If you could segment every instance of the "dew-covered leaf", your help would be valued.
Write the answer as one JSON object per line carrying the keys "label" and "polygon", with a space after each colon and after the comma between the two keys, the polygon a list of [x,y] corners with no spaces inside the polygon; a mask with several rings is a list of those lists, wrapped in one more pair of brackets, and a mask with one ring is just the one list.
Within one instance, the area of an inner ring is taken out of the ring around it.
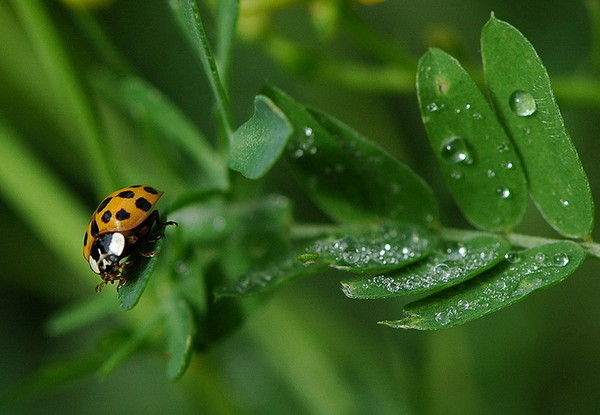
{"label": "dew-covered leaf", "polygon": [[518,224],[524,215],[527,203],[526,179],[519,158],[508,137],[479,89],[471,78],[454,58],[441,50],[431,49],[419,61],[417,76],[417,87],[421,113],[432,147],[454,198],[468,220],[476,226],[489,231],[506,231]]}
{"label": "dew-covered leaf", "polygon": [[420,177],[405,165],[352,129],[331,117],[315,110],[309,110],[275,87],[266,87],[265,92],[287,116],[294,129],[285,152],[292,169],[309,194],[328,215],[339,222],[373,222],[388,219],[427,225],[438,220],[438,206],[431,189]]}
{"label": "dew-covered leaf", "polygon": [[311,264],[305,265],[297,259],[295,252],[279,258],[264,266],[255,268],[242,275],[235,283],[215,289],[215,298],[230,297],[239,297],[255,295],[296,278],[317,273],[327,268],[324,264]]}
{"label": "dew-covered leaf", "polygon": [[472,278],[490,268],[502,260],[510,248],[510,244],[503,238],[493,235],[475,237],[459,242],[443,242],[431,255],[414,265],[392,273],[374,276],[363,276],[342,282],[342,290],[350,298],[368,299],[385,298],[417,294],[447,288]]}
{"label": "dew-covered leaf", "polygon": [[125,273],[128,279],[126,283],[119,289],[118,294],[121,310],[130,310],[137,304],[148,282],[156,264],[159,258],[164,238],[161,238],[153,245],[151,250],[157,254],[149,258],[136,253],[132,258],[132,264],[126,268]]}
{"label": "dew-covered leaf", "polygon": [[183,299],[175,298],[169,298],[165,304],[167,348],[169,359],[167,366],[167,377],[172,380],[176,380],[182,376],[188,365],[191,357],[193,341],[196,329],[192,314],[189,306]]}
{"label": "dew-covered leaf", "polygon": [[531,194],[539,210],[550,225],[563,235],[574,237],[585,237],[591,234],[594,220],[594,206],[589,184],[575,148],[566,129],[552,91],[548,74],[532,45],[516,28],[492,16],[483,29],[481,41],[485,78],[495,107],[520,154],[528,179]]}
{"label": "dew-covered leaf", "polygon": [[262,95],[258,95],[255,99],[255,112],[251,119],[242,125],[232,136],[228,163],[229,167],[239,172],[250,179],[257,179],[265,174],[279,158],[285,147],[288,139],[293,132],[293,128],[285,116],[270,99]]}
{"label": "dew-covered leaf", "polygon": [[303,254],[299,255],[299,259],[307,263],[321,263],[342,271],[365,273],[390,271],[402,267],[419,260],[430,253],[436,245],[437,239],[433,234],[424,227],[413,225],[388,224],[377,228],[348,234],[339,237],[333,236],[315,241],[306,248]]}
{"label": "dew-covered leaf", "polygon": [[523,299],[534,292],[547,288],[563,280],[575,271],[582,263],[585,258],[585,253],[579,245],[569,240],[539,246],[508,255],[506,260],[478,277],[405,306],[404,311],[405,317],[398,320],[387,320],[379,323],[396,328],[411,328],[423,330],[434,330],[463,324],[508,306]]}

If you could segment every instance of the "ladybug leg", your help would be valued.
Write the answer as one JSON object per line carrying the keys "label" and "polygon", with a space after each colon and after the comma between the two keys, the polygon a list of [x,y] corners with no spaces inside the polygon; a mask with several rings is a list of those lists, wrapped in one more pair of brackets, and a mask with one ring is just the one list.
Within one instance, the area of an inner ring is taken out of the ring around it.
{"label": "ladybug leg", "polygon": [[107,282],[103,281],[101,283],[96,286],[95,290],[97,293],[101,292],[103,288],[106,283]]}

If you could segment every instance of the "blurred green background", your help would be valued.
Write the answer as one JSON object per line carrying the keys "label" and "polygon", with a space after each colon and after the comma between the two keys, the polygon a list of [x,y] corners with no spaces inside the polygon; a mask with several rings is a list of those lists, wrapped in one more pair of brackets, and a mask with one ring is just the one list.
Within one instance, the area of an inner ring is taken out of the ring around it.
{"label": "blurred green background", "polygon": [[[399,317],[405,300],[361,301],[347,299],[339,288],[339,275],[323,274],[288,284],[252,313],[241,328],[192,358],[190,369],[179,382],[169,382],[164,375],[165,356],[151,348],[137,354],[102,381],[92,375],[18,402],[5,413],[166,414],[272,414],[295,413],[318,414],[463,414],[600,413],[600,318],[598,264],[591,260],[565,282],[512,307],[462,327],[433,332],[395,330],[374,324],[381,319]],[[319,61],[325,57],[345,68],[350,63],[367,68],[396,64],[408,74],[427,47],[439,46],[456,56],[477,80],[480,73],[479,32],[491,13],[517,27],[531,41],[549,70],[563,114],[597,198],[600,190],[597,138],[600,103],[600,1],[506,0],[387,1],[370,5],[352,1],[345,5],[405,58],[387,62],[345,24],[327,16],[342,1],[309,1],[242,0],[241,33],[234,50],[229,88],[237,126],[252,114],[253,98],[267,79],[301,101],[325,110],[377,142],[415,169],[436,190],[447,226],[468,226],[450,199],[430,151],[418,111],[413,79],[388,87],[366,81],[354,83],[341,72],[320,70]],[[42,59],[16,5],[29,0],[0,1],[0,117],[28,157],[2,161],[0,189],[0,316],[0,393],[29,378],[48,362],[93,354],[107,327],[127,326],[128,317],[110,319],[67,336],[51,337],[44,328],[48,317],[69,304],[90,298],[98,281],[81,258],[80,242],[90,213],[102,196],[108,179],[94,176],[72,107],[61,105]],[[134,71],[169,97],[209,138],[216,135],[212,95],[202,72],[163,1],[121,0],[89,12],[72,9],[57,0],[42,1],[76,70],[75,77],[87,85],[111,63],[90,46],[84,23],[92,16],[122,56],[128,70]],[[183,184],[167,177],[140,148],[123,145],[123,154],[102,154],[109,169],[119,170],[118,183],[150,182],[165,191],[171,200],[187,190]],[[243,184],[245,191],[281,192],[294,199],[297,220],[324,220],[294,183],[284,165],[279,165],[258,185]],[[299,45],[314,59],[281,62],[281,47],[256,34],[259,29]],[[52,194],[44,194],[44,171],[73,198],[73,212],[56,213]],[[135,126],[127,125],[91,93],[90,102],[98,107],[107,131],[135,135]],[[518,232],[557,238],[532,207]],[[10,186],[10,178],[29,174],[32,162],[42,172],[38,189]],[[209,35],[214,31],[213,4],[199,1]],[[127,169],[118,169],[113,163],[127,163]],[[112,289],[99,295],[114,297]]]}

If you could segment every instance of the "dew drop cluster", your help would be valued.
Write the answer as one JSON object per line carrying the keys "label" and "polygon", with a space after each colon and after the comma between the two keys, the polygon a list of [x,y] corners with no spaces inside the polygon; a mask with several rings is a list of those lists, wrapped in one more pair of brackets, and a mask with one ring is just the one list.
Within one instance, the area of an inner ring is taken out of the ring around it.
{"label": "dew drop cluster", "polygon": [[338,238],[332,238],[316,241],[305,250],[306,254],[315,258],[320,262],[328,263],[331,267],[342,270],[362,272],[384,269],[392,269],[422,257],[430,252],[432,243],[429,234],[425,233],[415,226],[408,226],[404,227],[385,227],[379,230],[356,235],[349,235]]}

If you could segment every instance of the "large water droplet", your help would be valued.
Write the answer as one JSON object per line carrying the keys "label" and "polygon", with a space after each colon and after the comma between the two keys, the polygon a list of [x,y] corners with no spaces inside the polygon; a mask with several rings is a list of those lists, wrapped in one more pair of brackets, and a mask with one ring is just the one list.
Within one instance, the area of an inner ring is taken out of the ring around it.
{"label": "large water droplet", "polygon": [[520,261],[520,255],[519,253],[514,251],[511,251],[505,254],[505,258],[508,262],[512,263],[516,263]]}
{"label": "large water droplet", "polygon": [[532,115],[536,111],[537,107],[534,97],[529,92],[522,90],[517,90],[511,94],[509,99],[509,103],[511,110],[517,115],[523,117]]}
{"label": "large water droplet", "polygon": [[435,320],[442,325],[446,325],[449,324],[450,320],[450,316],[447,313],[439,312],[435,314]]}
{"label": "large water droplet", "polygon": [[510,191],[507,187],[503,186],[500,186],[496,188],[496,194],[502,199],[507,199],[511,196],[511,192]]}
{"label": "large water droplet", "polygon": [[561,267],[566,266],[569,262],[569,258],[567,254],[563,253],[558,253],[554,255],[552,260],[554,265],[561,266]]}
{"label": "large water droplet", "polygon": [[473,164],[473,159],[467,141],[461,137],[454,136],[447,139],[442,143],[441,150],[441,154],[444,159],[452,163],[456,163]]}

